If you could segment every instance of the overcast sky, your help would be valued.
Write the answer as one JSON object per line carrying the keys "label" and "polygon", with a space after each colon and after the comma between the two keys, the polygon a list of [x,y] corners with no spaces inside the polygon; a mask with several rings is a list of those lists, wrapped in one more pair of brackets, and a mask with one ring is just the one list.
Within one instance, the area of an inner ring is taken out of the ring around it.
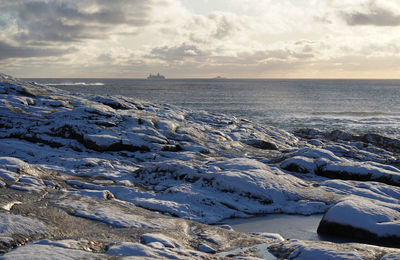
{"label": "overcast sky", "polygon": [[151,72],[159,72],[170,78],[183,77],[214,77],[218,75],[235,78],[400,78],[400,0],[111,0],[0,0],[0,71],[19,77],[111,77],[144,78]]}

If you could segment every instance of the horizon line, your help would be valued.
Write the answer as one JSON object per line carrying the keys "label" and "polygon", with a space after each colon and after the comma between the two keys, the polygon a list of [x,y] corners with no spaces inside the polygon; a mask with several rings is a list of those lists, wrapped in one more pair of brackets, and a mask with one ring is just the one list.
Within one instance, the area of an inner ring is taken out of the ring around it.
{"label": "horizon line", "polygon": [[400,76],[399,78],[337,78],[333,77],[321,78],[301,77],[297,78],[293,77],[289,78],[269,77],[265,78],[261,78],[231,77],[224,77],[220,78],[214,77],[176,77],[166,78],[162,80],[149,80],[145,77],[137,77],[133,78],[123,77],[16,77],[12,76],[15,78],[26,79],[122,79],[143,80],[154,81],[177,80],[203,80],[210,79],[222,81],[227,80],[400,80]]}

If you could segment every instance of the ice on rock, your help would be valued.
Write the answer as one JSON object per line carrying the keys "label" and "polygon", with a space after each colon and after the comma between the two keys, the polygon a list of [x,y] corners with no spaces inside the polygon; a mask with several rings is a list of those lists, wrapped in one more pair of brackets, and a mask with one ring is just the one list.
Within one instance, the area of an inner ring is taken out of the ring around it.
{"label": "ice on rock", "polygon": [[320,148],[311,148],[313,149],[307,148],[302,148],[304,149],[300,149],[296,152],[293,154],[296,155],[301,156],[309,158],[318,159],[325,159],[329,161],[336,162],[340,162],[342,159],[334,154],[334,153],[328,150]]}
{"label": "ice on rock", "polygon": [[17,158],[11,157],[0,157],[0,164],[3,169],[8,170],[12,172],[18,172],[19,169],[28,165],[23,161]]}
{"label": "ice on rock", "polygon": [[95,197],[100,199],[104,199],[106,200],[115,198],[114,197],[114,195],[110,192],[107,190],[98,191],[96,190],[87,190],[83,189],[85,190],[73,191],[71,191],[70,194],[77,195],[90,196]]}
{"label": "ice on rock", "polygon": [[210,246],[205,244],[200,244],[197,248],[198,250],[202,252],[209,253],[213,254],[216,253],[216,250]]}
{"label": "ice on rock", "polygon": [[[5,179],[3,180],[16,181],[18,177],[18,174],[14,172],[3,169],[0,169],[0,178]],[[2,183],[4,183],[3,181]]]}
{"label": "ice on rock", "polygon": [[14,215],[6,213],[0,213],[0,237],[9,237],[15,234],[22,234],[27,236],[48,233],[49,229],[46,225],[39,221],[32,218],[25,217],[20,215]]}
{"label": "ice on rock", "polygon": [[233,231],[234,230],[230,225],[226,224],[218,224],[217,226],[224,229]]}
{"label": "ice on rock", "polygon": [[181,245],[174,239],[166,236],[166,235],[154,233],[145,233],[147,234],[143,234],[140,238],[142,242],[143,243],[147,245],[147,244],[157,242],[161,243],[163,246],[172,248],[177,247],[181,247]]}
{"label": "ice on rock", "polygon": [[317,166],[314,159],[301,156],[295,156],[290,158],[289,158],[282,162],[280,166],[284,169],[289,171],[301,173],[310,173],[314,172],[317,168]]}
{"label": "ice on rock", "polygon": [[396,169],[397,170],[391,170],[387,169],[383,166],[379,167],[374,164],[366,162],[356,162],[344,161],[340,163],[328,163],[320,168],[318,174],[324,176],[334,178],[344,179],[367,180],[371,180],[380,181],[385,183],[394,184],[400,187],[400,171]]}
{"label": "ice on rock", "polygon": [[333,260],[338,259],[354,260],[357,259],[386,259],[381,257],[386,254],[389,260],[391,256],[395,256],[400,253],[400,249],[392,249],[356,243],[336,243],[316,241],[286,240],[282,242],[273,244],[267,249],[280,259],[312,260],[329,259]]}
{"label": "ice on rock", "polygon": [[34,243],[34,244],[45,245],[50,245],[54,246],[67,248],[74,249],[78,249],[80,248],[79,243],[79,241],[70,239],[60,240],[56,241],[54,240],[44,239]]}
{"label": "ice on rock", "polygon": [[396,252],[398,253],[389,253],[383,256],[380,260],[395,260],[400,259],[400,252]]}
{"label": "ice on rock", "polygon": [[[21,173],[26,173],[31,175],[36,176],[39,174],[37,170],[32,167],[27,163],[17,158],[13,157],[0,157],[0,177],[6,179],[6,180],[15,181],[22,178],[22,182],[26,179],[29,178],[34,178],[32,177],[27,176],[23,176],[20,178],[18,178]],[[39,185],[40,180],[36,179],[35,183]],[[31,184],[33,184],[32,181]],[[0,149],[1,151],[1,146]]]}
{"label": "ice on rock", "polygon": [[377,181],[394,185],[400,186],[400,169],[392,166],[372,161],[367,161],[361,162],[358,160],[351,160],[348,158],[340,158],[331,151],[320,148],[305,148],[286,156],[290,158],[286,158],[280,165],[280,167],[291,172],[304,173],[314,173],[318,175],[334,179],[354,180],[373,181]]}
{"label": "ice on rock", "polygon": [[137,243],[127,242],[122,242],[110,247],[107,251],[107,254],[123,256],[136,256],[151,257],[156,258],[157,256],[150,247]]}
{"label": "ice on rock", "polygon": [[324,247],[320,246],[306,246],[300,245],[297,249],[292,252],[288,257],[288,259],[305,260],[318,260],[322,259],[327,260],[334,260],[338,259],[347,260],[357,260],[362,259],[362,256],[356,252],[343,252],[338,250],[332,249],[328,249]]}
{"label": "ice on rock", "polygon": [[74,213],[73,214],[77,216],[95,220],[106,223],[113,226],[123,228],[152,228],[158,226],[151,223],[151,221],[146,220],[146,218],[139,215],[130,214],[129,211],[126,212],[116,205],[111,204],[107,205],[103,205],[99,204],[87,197],[83,197],[74,195],[61,200],[57,204],[66,208],[73,209]]}
{"label": "ice on rock", "polygon": [[120,137],[116,136],[109,135],[105,134],[100,134],[96,135],[92,134],[87,134],[89,135],[85,135],[84,137],[86,141],[95,143],[97,146],[105,150],[109,147],[117,144],[122,143],[122,139]]}
{"label": "ice on rock", "polygon": [[344,180],[328,180],[320,183],[321,187],[327,190],[330,190],[338,194],[351,195],[356,195],[362,198],[367,198],[376,200],[384,202],[395,203],[400,203],[400,187],[392,186],[386,184],[375,182],[346,181]]}
{"label": "ice on rock", "polygon": [[0,259],[5,260],[23,260],[27,259],[34,260],[48,260],[63,259],[67,260],[86,259],[104,259],[107,255],[88,252],[82,250],[70,249],[63,246],[61,247],[56,244],[51,245],[39,244],[29,244],[24,246],[19,247],[7,253],[0,257]]}
{"label": "ice on rock", "polygon": [[281,241],[284,241],[285,240],[280,234],[276,233],[258,232],[252,232],[251,234],[264,237],[270,239]]}

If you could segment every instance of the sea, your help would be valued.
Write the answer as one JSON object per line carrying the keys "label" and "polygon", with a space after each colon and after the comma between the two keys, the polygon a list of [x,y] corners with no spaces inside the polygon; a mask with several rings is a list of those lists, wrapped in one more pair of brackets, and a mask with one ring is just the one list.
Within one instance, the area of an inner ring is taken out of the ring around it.
{"label": "sea", "polygon": [[354,133],[375,133],[394,138],[400,138],[400,80],[316,79],[171,79],[163,80],[129,79],[71,79],[54,78],[48,79],[26,79],[55,87],[74,93],[80,93],[98,95],[120,95],[158,103],[167,103],[195,110],[203,110],[213,113],[220,113],[261,122],[265,124],[281,128],[290,131],[301,128],[312,128],[330,131],[338,129]]}

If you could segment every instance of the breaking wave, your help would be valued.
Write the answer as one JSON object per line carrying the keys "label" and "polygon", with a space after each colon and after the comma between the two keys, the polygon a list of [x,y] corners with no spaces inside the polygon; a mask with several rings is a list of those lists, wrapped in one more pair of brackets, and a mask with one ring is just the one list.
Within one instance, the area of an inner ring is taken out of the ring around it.
{"label": "breaking wave", "polygon": [[63,82],[61,83],[48,83],[45,85],[54,86],[102,86],[105,84],[101,82],[90,83],[86,82]]}

